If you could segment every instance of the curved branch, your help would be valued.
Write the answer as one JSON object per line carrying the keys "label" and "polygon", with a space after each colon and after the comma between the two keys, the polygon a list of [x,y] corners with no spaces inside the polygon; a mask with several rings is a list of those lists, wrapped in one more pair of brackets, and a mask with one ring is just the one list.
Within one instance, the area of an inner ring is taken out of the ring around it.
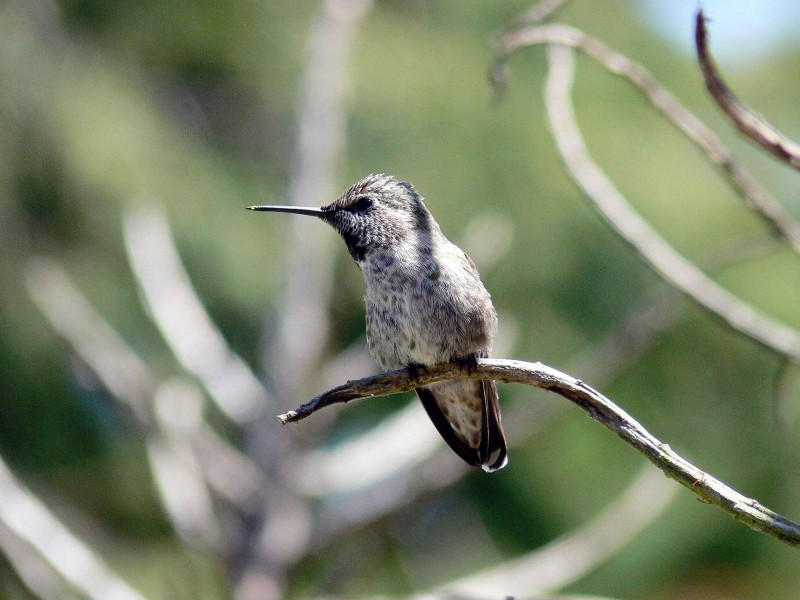
{"label": "curved branch", "polygon": [[796,360],[800,360],[800,332],[771,318],[742,300],[715,282],[694,264],[682,256],[645,221],[589,155],[574,115],[571,94],[575,67],[572,49],[565,45],[553,44],[548,47],[549,66],[545,94],[546,110],[555,141],[570,175],[596,209],[624,241],[628,243],[646,262],[653,270],[700,306],[719,318],[729,326],[771,350]]}
{"label": "curved branch", "polygon": [[624,78],[638,89],[662,115],[703,152],[711,163],[720,169],[726,181],[743,200],[748,208],[789,245],[795,253],[800,254],[800,223],[772,196],[759,183],[743,166],[733,159],[730,151],[715,134],[673,96],[640,64],[616,52],[598,40],[573,27],[557,24],[552,24],[509,32],[500,41],[495,67],[499,71],[514,52],[523,47],[540,44],[558,44],[575,48],[604,67],[609,71]]}
{"label": "curved branch", "polygon": [[695,42],[698,58],[707,89],[717,104],[730,118],[739,131],[746,137],[783,162],[800,171],[800,145],[789,139],[763,118],[741,102],[722,79],[713,61],[708,46],[708,37],[705,25],[705,16],[701,8],[696,14]]}
{"label": "curved branch", "polygon": [[706,501],[721,508],[737,520],[756,530],[796,547],[800,547],[800,525],[768,509],[755,500],[742,495],[725,484],[687,461],[651,434],[633,418],[603,395],[577,379],[539,363],[528,363],[515,360],[479,359],[476,367],[468,369],[456,362],[433,366],[418,372],[416,378],[406,369],[389,372],[350,382],[328,391],[296,409],[278,417],[280,423],[297,422],[328,406],[358,399],[402,392],[443,380],[462,379],[490,379],[506,383],[524,384],[554,392],[571,401],[646,457],[669,477],[677,481]]}

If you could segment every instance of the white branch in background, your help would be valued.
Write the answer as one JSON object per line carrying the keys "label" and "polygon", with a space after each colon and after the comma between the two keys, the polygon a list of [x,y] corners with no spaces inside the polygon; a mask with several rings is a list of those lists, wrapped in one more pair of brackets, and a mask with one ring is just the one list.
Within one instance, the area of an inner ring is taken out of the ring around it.
{"label": "white branch in background", "polygon": [[215,323],[210,318],[193,288],[180,259],[164,211],[154,207],[137,206],[128,210],[123,221],[125,244],[131,266],[152,317],[174,355],[184,368],[201,382],[223,413],[236,423],[245,423],[259,416],[271,403],[266,391],[247,365],[228,345]]}
{"label": "white branch in background", "polygon": [[101,318],[55,262],[45,258],[35,258],[27,265],[25,281],[29,294],[55,330],[71,343],[83,360],[90,365],[112,395],[122,401],[141,423],[152,425],[153,420],[150,402],[156,387],[156,383],[145,364],[125,343],[115,330]]}
{"label": "white branch in background", "polygon": [[20,538],[35,548],[60,575],[83,596],[92,600],[144,600],[144,597],[122,580],[105,564],[103,560],[68,529],[47,509],[43,503],[17,480],[4,463],[0,459],[0,520]]}
{"label": "white branch in background", "polygon": [[558,148],[570,174],[592,204],[614,229],[656,272],[700,306],[717,316],[734,329],[772,350],[795,360],[800,360],[800,333],[757,310],[719,285],[669,245],[634,209],[606,175],[589,156],[574,116],[571,94],[574,75],[574,56],[571,47],[551,43],[548,47],[549,66],[545,92],[545,102],[550,126]]}
{"label": "white branch in background", "polygon": [[769,227],[770,231],[780,237],[796,252],[800,252],[800,224],[750,173],[743,165],[737,162],[718,136],[684,106],[671,94],[640,64],[613,50],[597,39],[576,28],[559,24],[552,24],[509,31],[501,38],[495,66],[495,78],[501,87],[505,85],[504,67],[510,56],[521,47],[538,44],[551,44],[566,45],[579,50],[612,73],[622,77],[638,89],[660,113],[702,152],[710,163],[719,169],[725,181],[742,199],[747,207]]}
{"label": "white branch in background", "polygon": [[[185,438],[189,436],[194,456],[184,468],[183,476],[195,475],[206,478],[210,487],[220,496],[233,502],[240,507],[248,503],[264,484],[264,477],[253,463],[222,439],[201,419],[191,421],[193,428],[182,427],[179,432],[170,424],[169,413],[155,414],[154,399],[160,387],[151,371],[118,334],[94,309],[57,264],[47,258],[31,260],[26,272],[26,282],[30,295],[56,331],[67,340],[95,374],[114,399],[131,409],[131,413],[146,433],[149,443],[162,436],[159,450],[149,453],[155,475],[171,470],[171,466],[159,464],[159,459],[166,457],[164,449],[182,447],[186,453]],[[182,399],[171,402],[171,406],[196,407],[200,392],[190,381],[184,380],[180,389],[187,395],[185,403]],[[174,480],[168,477],[162,479],[161,491],[165,492]],[[205,488],[201,480],[192,484],[193,489]],[[184,459],[173,453],[171,465]],[[169,508],[175,502],[164,497],[165,508]],[[173,523],[178,531],[183,529],[179,518]],[[202,464],[201,471],[188,465]]]}
{"label": "white branch in background", "polygon": [[[350,79],[348,71],[349,55],[356,32],[372,5],[371,0],[324,0],[309,37],[309,46],[298,117],[298,137],[287,201],[292,204],[321,205],[333,201],[337,192],[337,173],[344,155],[347,112],[346,93]],[[327,343],[329,317],[327,312],[333,284],[336,238],[315,219],[289,217],[290,233],[287,243],[287,279],[285,292],[278,314],[277,335],[271,339],[269,373],[281,393],[295,393],[316,369]]]}
{"label": "white branch in background", "polygon": [[301,461],[290,470],[299,475],[295,483],[304,494],[317,495],[351,492],[376,483],[399,471],[398,464],[406,471],[429,457],[440,447],[439,437],[419,402],[414,401],[390,416],[364,434],[332,450],[315,450],[304,454]]}
{"label": "white branch in background", "polygon": [[165,509],[176,531],[182,538],[195,547],[217,548],[220,536],[219,526],[201,467],[191,441],[203,426],[203,408],[204,400],[200,391],[189,381],[175,377],[158,386],[154,399],[156,420],[163,435],[152,434],[148,436],[147,449],[153,475]]}
{"label": "white branch in background", "polygon": [[2,519],[0,519],[0,551],[11,566],[21,581],[38,600],[63,600],[69,597],[70,589],[52,565],[29,544],[7,527]]}
{"label": "white branch in background", "polygon": [[560,589],[580,579],[617,553],[663,513],[676,497],[678,488],[658,471],[647,464],[623,493],[587,524],[526,555],[510,560],[490,569],[441,586],[441,590],[469,597],[473,595],[523,597]]}

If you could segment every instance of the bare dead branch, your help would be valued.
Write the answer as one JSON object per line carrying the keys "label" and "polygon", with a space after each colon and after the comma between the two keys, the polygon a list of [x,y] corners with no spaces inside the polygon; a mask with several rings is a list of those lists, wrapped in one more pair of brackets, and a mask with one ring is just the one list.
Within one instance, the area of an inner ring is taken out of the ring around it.
{"label": "bare dead branch", "polygon": [[660,275],[697,304],[719,318],[727,325],[773,351],[800,361],[800,333],[764,314],[720,286],[668,244],[634,209],[627,200],[589,155],[574,116],[571,95],[574,72],[574,57],[570,47],[554,44],[548,47],[549,69],[545,92],[545,100],[549,122],[559,150],[567,166],[568,172],[597,210],[623,239]]}
{"label": "bare dead branch", "polygon": [[490,379],[505,383],[518,383],[540,388],[556,393],[571,401],[646,457],[669,477],[677,481],[706,501],[719,507],[737,520],[756,530],[793,546],[800,547],[800,525],[768,509],[755,500],[744,496],[687,461],[651,434],[641,425],[607,398],[581,381],[539,363],[529,363],[513,360],[479,359],[475,368],[468,368],[456,362],[434,366],[418,372],[416,378],[406,369],[388,372],[351,382],[328,391],[296,409],[278,417],[281,423],[297,422],[326,407],[359,399],[403,392],[439,381],[457,379]]}
{"label": "bare dead branch", "polygon": [[696,14],[695,41],[698,59],[707,89],[717,104],[729,117],[740,132],[747,138],[789,166],[800,170],[800,146],[779,131],[762,117],[740,101],[723,80],[712,58],[708,45],[708,34],[705,24],[706,18],[701,8]]}
{"label": "bare dead branch", "polygon": [[[57,264],[49,259],[39,258],[31,261],[26,272],[26,283],[30,295],[51,325],[78,353],[116,401],[130,409],[130,413],[149,439],[162,435],[168,438],[175,436],[176,428],[168,423],[169,418],[164,414],[165,404],[161,403],[161,414],[157,415],[154,406],[154,398],[162,388],[150,369],[91,305]],[[249,459],[221,438],[202,420],[193,422],[188,432],[196,458],[203,466],[200,474],[207,478],[210,487],[219,495],[240,507],[251,499],[257,488],[263,488],[264,476]],[[184,383],[190,397],[185,395],[176,402],[184,409],[198,402],[194,397],[201,392],[186,379]]]}
{"label": "bare dead branch", "polygon": [[148,436],[147,449],[151,465],[151,471],[164,508],[176,532],[192,546],[206,548],[218,548],[221,534],[219,522],[214,512],[211,496],[192,441],[203,427],[203,411],[204,399],[199,389],[191,382],[183,378],[176,377],[161,384],[157,389],[154,400],[156,419],[160,429]]}
{"label": "bare dead branch", "polygon": [[239,424],[255,419],[271,402],[266,391],[244,360],[230,348],[216,325],[208,314],[193,288],[176,249],[165,213],[157,208],[140,206],[128,209],[123,222],[124,239],[129,260],[150,314],[166,342],[181,365],[201,382],[224,414]]}
{"label": "bare dead branch", "polygon": [[[372,5],[372,0],[323,0],[312,24],[308,39],[308,55],[305,62],[298,118],[298,135],[287,199],[290,204],[328,204],[337,188],[336,177],[344,151],[348,108],[346,92],[349,84],[348,63],[355,34]],[[327,345],[330,297],[334,284],[334,238],[318,228],[320,224],[307,219],[290,219],[291,229],[286,245],[291,251],[287,253],[286,283],[275,322],[271,323],[264,366],[276,397],[286,397],[302,388],[320,368],[320,360]],[[270,490],[259,516],[243,537],[238,555],[229,566],[234,573],[233,594],[237,600],[278,598],[290,565],[301,559],[308,547],[312,523],[310,508],[302,496],[295,494],[284,478],[283,468],[297,446],[290,440],[289,444],[277,441],[273,434],[274,422],[264,419],[248,427],[244,433],[249,455],[255,457],[268,475],[276,477],[277,485]]]}
{"label": "bare dead branch", "polygon": [[53,566],[30,545],[17,535],[0,519],[0,551],[11,566],[20,580],[37,600],[63,600],[69,597],[70,590]]}
{"label": "bare dead branch", "polygon": [[[498,39],[497,45],[502,49],[505,44],[504,39],[513,32],[535,26],[551,18],[571,0],[540,0],[540,2],[522,13],[518,16]],[[508,86],[508,71],[504,54],[501,50],[491,64],[489,70],[489,78],[495,93],[494,99],[495,103],[501,99]]]}
{"label": "bare dead branch", "polygon": [[92,369],[112,395],[131,411],[137,421],[146,427],[152,427],[154,423],[151,401],[157,386],[157,382],[147,366],[110,325],[101,318],[64,272],[54,261],[44,258],[30,260],[26,272],[26,283],[29,294],[51,325],[60,335],[71,343],[75,350]]}
{"label": "bare dead branch", "polygon": [[[287,199],[292,204],[326,204],[333,200],[337,185],[336,176],[344,150],[347,113],[348,63],[355,32],[373,4],[371,0],[325,0],[312,27],[301,94],[298,118],[298,135]],[[317,220],[292,218],[290,236],[285,245],[292,250],[287,255],[287,280],[276,326],[277,336],[272,342],[268,372],[281,394],[294,392],[316,370],[328,337],[328,306],[333,285],[334,237],[320,230]]]}
{"label": "bare dead branch", "polygon": [[[215,546],[218,540],[218,526],[202,471],[197,466],[198,461],[191,443],[192,438],[201,437],[205,425],[199,417],[202,410],[202,395],[188,380],[182,386],[157,384],[155,378],[147,367],[117,333],[94,309],[57,265],[45,259],[38,259],[29,266],[27,281],[30,293],[55,329],[69,341],[117,401],[130,407],[137,423],[146,435],[149,462],[163,507],[175,531],[185,540],[205,549]],[[197,416],[189,427],[176,425],[176,411],[168,409],[177,405],[185,412],[193,407]]]}
{"label": "bare dead branch", "polygon": [[570,26],[555,24],[510,31],[500,41],[496,63],[501,66],[520,48],[540,44],[559,44],[575,48],[602,65],[611,72],[624,78],[636,87],[663,116],[703,152],[711,164],[719,168],[725,180],[742,199],[747,207],[768,226],[770,230],[786,242],[794,252],[800,254],[800,223],[737,161],[716,134],[672,96],[642,65],[616,52],[595,38]]}
{"label": "bare dead branch", "polygon": [[539,0],[541,1],[525,11],[516,18],[508,29],[511,30],[536,25],[553,17],[560,10],[570,2],[570,0]]}

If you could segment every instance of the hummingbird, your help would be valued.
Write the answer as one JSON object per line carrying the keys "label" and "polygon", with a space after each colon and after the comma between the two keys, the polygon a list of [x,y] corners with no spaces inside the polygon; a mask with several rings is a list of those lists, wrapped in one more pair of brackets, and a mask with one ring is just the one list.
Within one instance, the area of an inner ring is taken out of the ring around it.
{"label": "hummingbird", "polygon": [[[408,368],[413,375],[424,367],[454,361],[475,365],[478,358],[488,357],[497,328],[497,317],[490,296],[481,281],[476,266],[466,253],[446,238],[413,185],[389,175],[371,174],[354,184],[330,204],[320,208],[292,206],[262,205],[246,207],[251,210],[290,213],[317,217],[334,228],[342,238],[365,279],[366,337],[370,352],[384,370]],[[501,422],[496,384],[490,380],[441,381],[416,388],[416,393],[433,424],[451,449],[467,463],[492,472],[507,464],[506,442]]]}

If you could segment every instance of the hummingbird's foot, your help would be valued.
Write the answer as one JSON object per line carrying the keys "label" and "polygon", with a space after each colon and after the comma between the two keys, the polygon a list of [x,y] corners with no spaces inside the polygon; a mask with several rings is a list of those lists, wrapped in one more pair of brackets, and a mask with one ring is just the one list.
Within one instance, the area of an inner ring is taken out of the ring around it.
{"label": "hummingbird's foot", "polygon": [[407,367],[410,376],[413,381],[419,381],[421,373],[427,372],[427,368],[423,365],[418,363],[409,363]]}
{"label": "hummingbird's foot", "polygon": [[468,374],[472,374],[477,370],[478,364],[478,355],[469,355],[471,356],[461,357],[456,360],[462,368],[466,370]]}

